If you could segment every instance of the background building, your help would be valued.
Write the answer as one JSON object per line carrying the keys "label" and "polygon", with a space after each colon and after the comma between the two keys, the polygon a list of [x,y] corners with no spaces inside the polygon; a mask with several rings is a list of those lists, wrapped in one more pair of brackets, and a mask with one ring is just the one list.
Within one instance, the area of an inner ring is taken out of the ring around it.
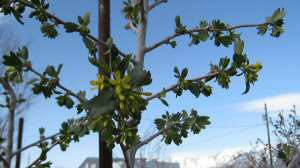
{"label": "background building", "polygon": [[[135,162],[135,168],[180,168],[180,167],[179,163],[166,162],[154,160],[150,160],[148,161],[144,158],[137,158]],[[79,167],[80,168],[99,168],[98,158],[94,157],[87,157]],[[125,163],[123,158],[114,158],[113,161],[113,167],[116,168],[126,168]]]}

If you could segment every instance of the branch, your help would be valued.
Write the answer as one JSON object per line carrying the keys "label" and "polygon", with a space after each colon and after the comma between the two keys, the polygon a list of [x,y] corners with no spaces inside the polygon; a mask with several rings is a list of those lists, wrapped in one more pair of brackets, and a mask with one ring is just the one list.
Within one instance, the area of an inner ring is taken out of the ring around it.
{"label": "branch", "polygon": [[[45,11],[47,15],[50,19],[54,20],[54,22],[58,25],[67,25],[65,24],[68,23],[63,20],[54,15],[47,11]],[[102,41],[95,37],[90,34],[85,34],[84,36],[92,40],[97,44],[98,44],[98,46],[104,46],[108,47],[107,46],[106,42]],[[24,5],[33,9],[35,9],[37,8],[33,5],[23,0],[14,0],[16,1],[12,1],[12,3],[14,2],[18,2]],[[119,54],[123,57],[125,57],[128,55],[122,52],[123,51],[118,50]]]}
{"label": "branch", "polygon": [[[214,30],[212,26],[210,26],[206,28],[195,28],[188,30],[183,33],[175,33],[165,38],[154,44],[149,47],[148,46],[145,50],[146,53],[151,51],[159,47],[164,44],[167,44],[172,40],[180,36],[192,34],[190,33],[196,33],[201,31],[205,31],[212,32],[217,31],[215,28]],[[246,28],[255,27],[267,24],[271,24],[268,22],[263,22],[265,23],[255,24],[249,24],[241,25],[230,27],[227,28],[222,30],[217,30],[220,31],[229,31],[241,28]]]}
{"label": "branch", "polygon": [[129,29],[130,29],[135,33],[137,33],[137,27],[133,24],[132,20],[128,20],[128,24],[127,25]]}
{"label": "branch", "polygon": [[143,146],[149,143],[156,138],[161,135],[169,129],[172,127],[170,126],[168,127],[167,127],[159,131],[146,139],[142,141],[135,146],[134,147],[135,150],[137,150]]}
{"label": "branch", "polygon": [[5,167],[9,167],[9,163],[0,153],[0,161],[2,161],[5,166]]}
{"label": "branch", "polygon": [[[166,89],[164,89],[161,91],[146,98],[147,101],[151,101],[153,99],[161,97],[161,94],[166,93],[171,91],[180,85],[180,83],[178,83],[173,85],[172,85]],[[207,75],[195,78],[194,79],[190,79],[190,81],[196,82],[197,81],[203,80],[209,78],[217,76],[220,73],[218,72],[211,72],[207,74]]]}
{"label": "branch", "polygon": [[60,135],[62,133],[57,133],[55,134],[54,134],[50,136],[43,138],[39,140],[24,147],[14,152],[13,153],[11,156],[11,158],[20,153],[26,150],[39,144],[40,144],[40,143],[45,141],[56,137]]}
{"label": "branch", "polygon": [[153,4],[148,7],[148,11],[150,11],[156,7],[163,3],[167,3],[169,1],[167,0],[156,0]]}
{"label": "branch", "polygon": [[0,107],[3,108],[8,108],[9,106],[8,105],[0,104]]}
{"label": "branch", "polygon": [[[81,98],[82,97],[80,97],[75,93],[72,91],[68,89],[64,86],[58,82],[57,87],[63,90],[68,94],[71,95],[77,99],[82,103],[86,103],[86,100]],[[31,67],[32,66],[27,66],[27,69],[38,76],[43,79],[46,78],[45,76],[40,73],[36,70]]]}
{"label": "branch", "polygon": [[174,122],[170,124],[169,124],[164,128],[160,130],[146,139],[140,142],[131,149],[134,151],[136,151],[143,146],[149,143],[153,140],[159,136],[163,134],[170,129],[171,129],[171,127],[175,124],[177,124],[182,122],[185,120],[179,120],[181,121]]}
{"label": "branch", "polygon": [[[30,168],[35,165],[38,164],[40,164],[42,161],[40,157],[39,157],[29,165],[28,168]],[[48,147],[46,151],[45,150],[46,154],[48,152],[54,147],[60,143],[59,139],[58,141],[57,141],[50,145],[52,146]]]}

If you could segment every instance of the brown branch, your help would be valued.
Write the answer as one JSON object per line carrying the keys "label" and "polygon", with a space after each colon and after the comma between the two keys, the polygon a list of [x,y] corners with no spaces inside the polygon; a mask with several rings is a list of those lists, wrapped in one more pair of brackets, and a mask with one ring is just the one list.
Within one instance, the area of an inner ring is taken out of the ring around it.
{"label": "brown branch", "polygon": [[0,83],[1,83],[3,87],[7,92],[10,97],[10,100],[8,104],[8,123],[7,140],[7,144],[6,159],[9,165],[8,167],[10,167],[11,163],[11,156],[13,151],[14,131],[14,127],[15,115],[17,104],[17,96],[14,89],[13,89],[7,76],[6,74],[4,78],[0,78]]}
{"label": "brown branch", "polygon": [[[145,49],[145,52],[149,52],[159,47],[164,44],[167,44],[172,40],[180,36],[192,34],[190,33],[196,33],[202,31],[207,31],[212,32],[217,31],[215,28],[214,30],[212,26],[208,26],[207,28],[195,28],[188,30],[183,33],[179,33],[175,32],[175,33],[165,38],[154,44],[150,46]],[[255,27],[263,25],[270,24],[269,22],[263,22],[265,23],[255,24],[250,24],[240,25],[229,27],[225,28],[227,29],[218,30],[219,31],[229,31],[241,28],[246,28]]]}
{"label": "brown branch", "polygon": [[[29,165],[28,168],[30,168],[35,165],[38,164],[39,164],[43,161],[39,159],[41,158],[39,157]],[[46,151],[45,150],[46,154],[48,152],[54,147],[60,143],[60,140],[58,140],[52,144],[50,145],[52,146],[48,147]]]}
{"label": "brown branch", "polygon": [[13,153],[11,156],[11,158],[20,153],[26,150],[39,144],[42,142],[43,142],[56,137],[60,135],[62,133],[57,133],[52,135],[41,139],[26,146],[14,152]]}
{"label": "brown branch", "polygon": [[[81,98],[82,97],[80,97],[75,93],[69,89],[68,89],[64,86],[58,82],[57,87],[63,90],[68,94],[74,97],[80,101],[82,103],[86,103],[86,100]],[[42,79],[46,78],[45,76],[40,73],[36,70],[31,67],[32,66],[27,66],[27,69],[38,76]]]}
{"label": "brown branch", "polygon": [[2,161],[5,167],[9,167],[10,164],[9,163],[0,153],[0,161]]}
{"label": "brown branch", "polygon": [[[153,99],[161,97],[161,94],[169,92],[173,90],[181,84],[179,83],[172,85],[166,89],[164,89],[161,91],[146,98],[147,101],[151,101]],[[218,72],[212,72],[208,73],[208,74],[204,76],[198,77],[191,79],[189,80],[195,82],[197,81],[200,81],[205,79],[217,76],[220,73]]]}
{"label": "brown branch", "polygon": [[148,7],[148,11],[150,11],[154,9],[156,7],[163,3],[167,3],[169,1],[167,0],[156,0],[155,2]]}
{"label": "brown branch", "polygon": [[137,150],[143,146],[149,143],[156,138],[164,133],[172,127],[167,127],[163,129],[162,129],[156,133],[152,135],[146,139],[142,141],[136,145],[134,146],[135,150]]}
{"label": "brown branch", "polygon": [[[57,25],[66,25],[67,22],[61,19],[47,11],[45,11],[48,17],[54,21]],[[99,45],[97,46],[106,46],[107,48],[107,45],[105,41],[102,41],[90,34],[84,34],[86,35],[82,35],[90,39],[91,40],[92,40],[97,44]],[[16,0],[11,2],[18,2],[23,4],[24,5],[33,9],[35,9],[37,8],[33,5],[23,0]],[[122,52],[123,51],[118,50],[119,54],[123,57],[125,57],[128,55]]]}

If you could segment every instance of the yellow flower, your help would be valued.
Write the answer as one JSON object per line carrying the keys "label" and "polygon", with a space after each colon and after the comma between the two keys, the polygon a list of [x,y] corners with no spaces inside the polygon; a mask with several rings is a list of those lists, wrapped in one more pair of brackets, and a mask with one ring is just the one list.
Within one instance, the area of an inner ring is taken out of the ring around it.
{"label": "yellow flower", "polygon": [[97,76],[97,80],[94,80],[90,81],[90,84],[95,87],[91,88],[94,90],[98,89],[102,90],[104,87],[104,75],[102,74],[98,74]]}

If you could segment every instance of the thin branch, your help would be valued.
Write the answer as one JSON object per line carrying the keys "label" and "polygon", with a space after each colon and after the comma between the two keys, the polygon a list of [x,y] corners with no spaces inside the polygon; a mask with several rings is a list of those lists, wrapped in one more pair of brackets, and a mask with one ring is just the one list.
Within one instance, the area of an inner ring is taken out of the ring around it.
{"label": "thin branch", "polygon": [[[30,168],[35,165],[38,164],[39,164],[43,161],[39,159],[42,159],[39,157],[29,165],[28,168]],[[52,146],[48,147],[46,151],[45,150],[46,154],[48,152],[54,147],[59,144],[60,141],[59,140],[57,141],[50,145]]]}
{"label": "thin branch", "polygon": [[148,11],[150,11],[154,9],[156,7],[163,3],[167,3],[169,1],[167,0],[156,0],[155,2],[148,7]]}
{"label": "thin branch", "polygon": [[15,115],[17,104],[17,97],[15,91],[12,87],[8,78],[6,74],[4,78],[0,78],[0,83],[1,83],[3,87],[7,92],[10,97],[10,100],[8,104],[9,107],[8,108],[9,113],[8,114],[8,122],[7,141],[7,145],[6,158],[9,165],[8,167],[10,167],[11,163],[11,156],[13,151],[14,131],[14,125]]}
{"label": "thin branch", "polygon": [[45,141],[56,137],[60,135],[62,133],[57,133],[55,134],[54,134],[50,136],[43,138],[39,140],[24,147],[14,152],[13,153],[11,156],[11,158],[20,153],[26,150],[39,144],[40,144],[40,143]]}
{"label": "thin branch", "polygon": [[[172,85],[166,89],[164,89],[161,91],[146,98],[147,101],[151,101],[153,99],[161,97],[161,94],[169,92],[173,90],[181,84],[179,83]],[[195,81],[200,81],[205,79],[217,76],[220,73],[218,72],[211,72],[207,74],[207,75],[199,77],[193,78],[195,79],[190,79],[190,81],[197,82]]]}
{"label": "thin branch", "polygon": [[[47,15],[50,19],[54,20],[54,21],[57,25],[61,24],[62,25],[66,25],[67,22],[61,19],[47,11],[45,11]],[[95,37],[90,34],[85,34],[84,36],[92,40],[100,46],[100,45],[107,46],[106,42],[104,41],[102,41]],[[23,4],[24,5],[33,9],[35,9],[37,8],[33,5],[23,0],[14,0],[16,1],[12,1],[12,3],[14,2],[18,2]],[[122,52],[123,51],[118,50],[119,54],[123,57],[125,57],[128,55]]]}
{"label": "thin branch", "polygon": [[171,129],[174,124],[177,124],[182,122],[185,120],[179,120],[181,121],[174,122],[170,124],[169,124],[164,128],[160,130],[154,134],[150,136],[146,139],[140,142],[131,149],[131,150],[136,151],[140,148],[154,140],[156,138],[163,134],[170,129]]}
{"label": "thin branch", "polygon": [[[208,26],[207,28],[195,28],[188,30],[183,33],[179,33],[175,32],[175,33],[165,38],[145,49],[145,52],[149,52],[159,47],[164,44],[167,44],[172,40],[180,36],[192,34],[190,33],[196,33],[202,31],[207,31],[211,32],[216,31],[212,26]],[[221,31],[229,31],[241,28],[248,28],[255,27],[263,25],[270,24],[269,22],[263,22],[265,23],[255,24],[250,24],[240,25],[229,27],[227,27],[226,29],[218,30]]]}
{"label": "thin branch", "polygon": [[130,29],[135,33],[137,33],[137,27],[133,24],[132,20],[128,20],[128,24],[127,25],[129,29]]}
{"label": "thin branch", "polygon": [[[75,93],[69,89],[68,89],[64,86],[62,84],[58,83],[57,86],[59,88],[63,90],[68,94],[76,98],[82,103],[86,103],[86,100],[81,98],[82,97],[80,97]],[[36,70],[31,67],[32,66],[27,66],[27,69],[38,76],[42,79],[46,78],[45,76],[40,73]]]}
{"label": "thin branch", "polygon": [[4,163],[3,164],[6,166],[4,167],[9,167],[9,163],[0,153],[0,161]]}
{"label": "thin branch", "polygon": [[8,105],[0,104],[0,108],[8,108],[9,106]]}
{"label": "thin branch", "polygon": [[167,128],[162,129],[156,133],[144,140],[139,143],[135,146],[134,145],[135,150],[137,150],[143,146],[149,143],[156,138],[161,135],[169,129],[171,128],[169,127],[165,127]]}

